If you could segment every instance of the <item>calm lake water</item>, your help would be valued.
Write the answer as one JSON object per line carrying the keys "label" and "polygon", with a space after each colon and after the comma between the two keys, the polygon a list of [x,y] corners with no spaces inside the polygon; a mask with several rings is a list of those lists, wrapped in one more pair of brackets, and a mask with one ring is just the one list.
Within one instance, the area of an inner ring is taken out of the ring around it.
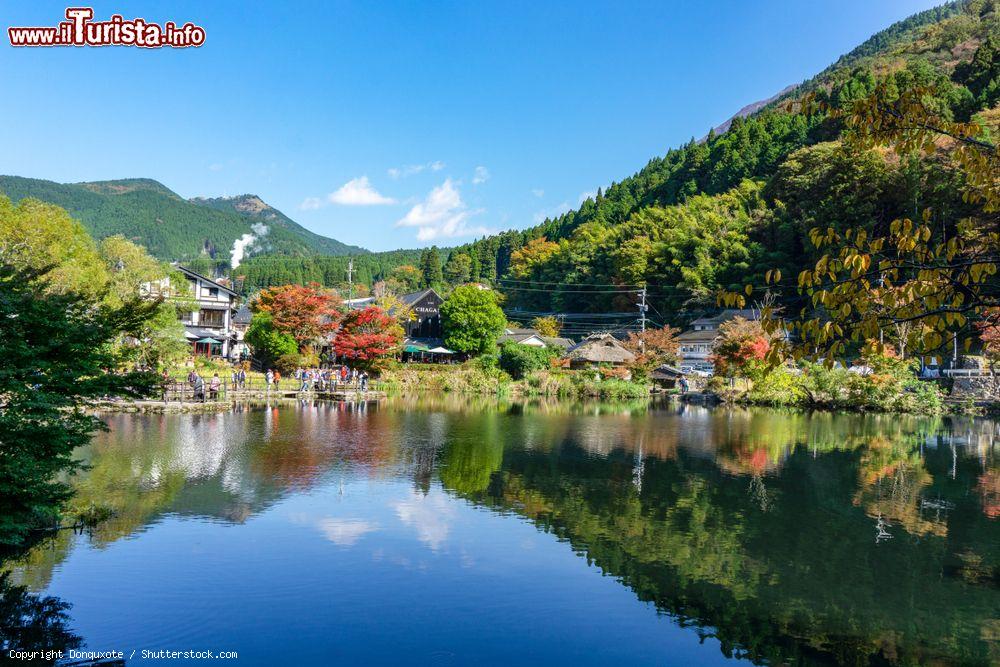
{"label": "calm lake water", "polygon": [[[213,415],[112,416],[106,433],[80,454],[92,468],[74,480],[80,500],[112,505],[118,516],[89,534],[62,533],[6,565],[9,586],[27,586],[19,605],[65,604],[64,619],[49,626],[46,642],[76,642],[86,650],[136,652],[128,664],[160,664],[141,659],[142,651],[236,651],[238,665],[423,664],[437,665],[534,664],[714,664],[742,660],[773,664],[987,664],[1000,662],[1000,462],[997,424],[986,420],[860,416],[639,405],[515,404],[450,399],[392,400],[369,405],[307,404]],[[162,664],[205,664],[172,659]]]}

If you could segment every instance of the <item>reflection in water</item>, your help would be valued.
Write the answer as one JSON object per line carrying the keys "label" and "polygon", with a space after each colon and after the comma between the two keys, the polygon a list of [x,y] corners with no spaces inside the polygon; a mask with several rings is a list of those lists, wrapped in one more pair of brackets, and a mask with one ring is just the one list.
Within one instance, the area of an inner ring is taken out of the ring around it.
{"label": "reflection in water", "polygon": [[[470,626],[473,585],[427,560],[455,555],[461,568],[493,557],[492,584],[530,599],[528,572],[546,561],[514,533],[524,521],[562,541],[557,572],[571,572],[575,553],[657,609],[663,623],[697,628],[699,636],[715,638],[696,655],[742,657],[769,663],[987,663],[1000,660],[1000,467],[996,452],[997,424],[982,419],[928,420],[909,417],[546,402],[512,403],[439,397],[398,399],[383,405],[315,404],[210,415],[118,416],[82,455],[91,468],[74,481],[81,502],[110,504],[118,516],[89,536],[58,535],[6,567],[18,581],[41,592],[74,557],[101,576],[101,553],[130,540],[129,559],[156,558],[165,535],[202,559],[208,534],[183,527],[253,531],[252,554],[234,554],[251,578],[323,554],[318,569],[304,570],[316,585],[348,566],[377,605],[381,580],[392,579],[393,595],[415,583],[413,571],[433,571],[439,588],[426,594],[452,600],[455,617],[439,619],[473,636],[483,629]],[[250,581],[226,592],[239,605],[241,595],[279,596],[265,581]],[[617,643],[618,658],[660,662],[678,647],[653,656]],[[483,639],[464,658],[495,663],[501,652]],[[587,616],[606,617],[605,610],[569,590],[567,599]],[[387,561],[406,566],[406,575],[378,573]],[[544,621],[554,635],[565,621],[554,615]],[[321,616],[336,613],[324,607],[298,611]],[[358,626],[354,636],[366,638],[372,627]],[[314,538],[340,551],[322,553]],[[220,627],[197,628],[211,639]],[[429,637],[413,637],[418,651]],[[525,609],[546,602],[524,599]],[[601,652],[577,661],[598,661]]]}
{"label": "reflection in water", "polygon": [[[9,573],[1,573],[0,579],[0,660],[6,663],[12,649],[41,653],[41,658],[32,660],[32,664],[53,664],[56,652],[78,648],[83,641],[69,629],[67,612],[70,605],[54,597],[29,593],[26,587],[11,584]],[[48,655],[52,655],[54,659],[48,659]]]}

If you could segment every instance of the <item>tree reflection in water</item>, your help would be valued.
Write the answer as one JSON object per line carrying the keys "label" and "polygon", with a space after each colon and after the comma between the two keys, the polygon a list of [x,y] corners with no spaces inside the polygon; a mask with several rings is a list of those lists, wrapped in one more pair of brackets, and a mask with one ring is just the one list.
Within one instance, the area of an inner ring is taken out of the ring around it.
{"label": "tree reflection in water", "polygon": [[[118,516],[88,539],[99,547],[141,530],[165,514],[202,517],[237,525],[266,510],[283,497],[350,478],[405,477],[420,494],[439,484],[454,497],[505,514],[518,514],[570,544],[574,551],[677,621],[719,639],[726,654],[772,663],[988,663],[1000,661],[1000,470],[994,444],[998,425],[985,420],[930,420],[893,416],[661,407],[639,403],[620,405],[409,397],[379,406],[312,404],[223,415],[114,417],[111,434],[99,436],[83,456],[93,468],[75,480],[81,502],[110,502]],[[67,533],[6,567],[38,590],[75,539]],[[65,618],[65,608],[50,600],[51,618]],[[10,599],[29,599],[23,590]]]}
{"label": "tree reflection in water", "polygon": [[[0,661],[7,660],[12,649],[43,652],[66,651],[80,647],[83,640],[69,629],[69,604],[55,597],[33,594],[24,586],[12,584],[10,572],[0,573],[0,650],[3,657]],[[30,664],[54,664],[55,660],[33,659]]]}

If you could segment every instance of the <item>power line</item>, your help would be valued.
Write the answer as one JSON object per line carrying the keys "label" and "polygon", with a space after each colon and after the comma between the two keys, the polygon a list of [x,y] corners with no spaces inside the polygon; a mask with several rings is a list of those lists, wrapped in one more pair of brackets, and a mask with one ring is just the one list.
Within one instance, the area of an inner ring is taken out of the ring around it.
{"label": "power line", "polygon": [[496,282],[509,282],[548,285],[561,285],[579,287],[612,287],[625,288],[632,287],[637,289],[643,286],[639,284],[624,284],[620,283],[606,284],[584,283],[573,283],[530,280],[504,278],[500,278]]}

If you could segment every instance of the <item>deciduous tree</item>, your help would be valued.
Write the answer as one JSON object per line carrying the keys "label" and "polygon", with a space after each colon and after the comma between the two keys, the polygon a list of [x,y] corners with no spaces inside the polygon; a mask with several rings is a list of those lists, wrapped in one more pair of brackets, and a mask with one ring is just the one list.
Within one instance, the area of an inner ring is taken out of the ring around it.
{"label": "deciduous tree", "polygon": [[152,373],[123,370],[134,366],[133,349],[112,344],[123,335],[139,336],[148,319],[154,315],[159,304],[139,300],[138,296],[114,309],[90,297],[71,292],[51,292],[50,280],[59,277],[44,269],[17,269],[3,263],[0,254],[0,322],[4,322],[0,343],[0,450],[0,544],[19,544],[34,525],[52,523],[61,506],[72,494],[59,475],[75,470],[80,463],[71,455],[76,448],[88,443],[94,431],[105,427],[102,421],[85,411],[88,402],[103,395],[137,397],[151,394],[159,379]]}
{"label": "deciduous tree", "polygon": [[403,338],[403,331],[396,319],[377,306],[370,306],[364,309],[349,311],[344,318],[334,340],[334,348],[338,356],[348,359],[352,364],[372,368],[378,367],[397,352]]}
{"label": "deciduous tree", "polygon": [[650,328],[643,332],[630,332],[623,342],[624,346],[635,354],[635,360],[628,365],[634,377],[641,378],[648,377],[649,373],[661,365],[675,363],[678,357],[679,345],[677,338],[679,330],[668,326],[660,328]]}
{"label": "deciduous tree", "polygon": [[269,313],[274,327],[279,332],[290,335],[297,343],[301,351],[318,343],[326,336],[335,331],[341,315],[338,307],[341,302],[339,297],[334,291],[322,288],[317,282],[307,285],[287,285],[263,290],[252,305],[255,311]]}
{"label": "deciduous tree", "polygon": [[446,346],[460,352],[471,354],[480,354],[495,351],[496,341],[506,325],[506,319],[499,303],[500,296],[492,290],[482,289],[473,285],[456,287],[441,306],[440,310],[444,332],[444,341]]}

